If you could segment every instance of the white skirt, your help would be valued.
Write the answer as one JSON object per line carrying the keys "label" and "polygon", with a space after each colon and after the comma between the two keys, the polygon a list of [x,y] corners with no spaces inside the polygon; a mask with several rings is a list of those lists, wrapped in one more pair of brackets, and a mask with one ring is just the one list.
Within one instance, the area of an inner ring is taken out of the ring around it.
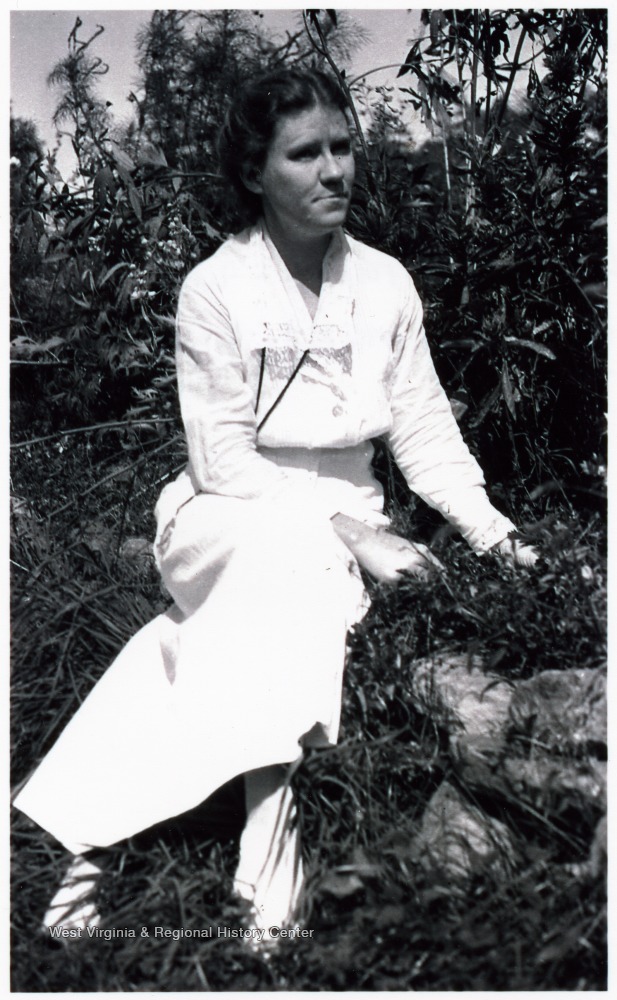
{"label": "white skirt", "polygon": [[[14,804],[76,854],[95,846],[107,846],[196,806],[230,778],[250,770],[297,759],[305,745],[333,745],[338,737],[346,632],[367,608],[359,567],[319,508],[302,510],[284,501],[242,500],[200,493],[183,506],[170,523],[159,525],[157,557],[162,577],[175,602],[168,612],[155,618],[134,636],[107,670],[15,800]],[[371,498],[365,519],[381,523],[379,490],[371,488],[370,450],[362,449],[364,489],[361,499]]]}

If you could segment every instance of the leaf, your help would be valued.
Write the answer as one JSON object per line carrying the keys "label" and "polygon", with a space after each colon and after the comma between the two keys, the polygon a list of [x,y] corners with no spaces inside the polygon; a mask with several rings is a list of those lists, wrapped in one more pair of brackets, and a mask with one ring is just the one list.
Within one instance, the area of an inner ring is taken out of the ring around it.
{"label": "leaf", "polygon": [[563,962],[567,956],[579,950],[585,941],[585,925],[580,921],[577,925],[558,933],[554,932],[549,936],[549,943],[542,948],[536,959],[537,964],[544,964],[550,962]]}
{"label": "leaf", "polygon": [[213,228],[209,223],[205,223],[204,228],[207,234],[210,239],[223,240],[224,237],[220,230]]}
{"label": "leaf", "polygon": [[128,196],[132,209],[140,222],[142,219],[142,203],[141,196],[134,184],[131,184],[128,189]]}
{"label": "leaf", "polygon": [[550,201],[553,207],[557,208],[563,199],[564,195],[564,191],[562,187],[556,191],[552,193],[550,197]]}
{"label": "leaf", "polygon": [[355,694],[359,701],[361,710],[362,717],[365,721],[368,717],[368,711],[366,699],[363,691],[361,687],[358,686],[353,689]]}
{"label": "leaf", "polygon": [[115,272],[122,268],[125,268],[129,265],[125,262],[120,262],[108,269],[104,276],[99,283],[99,288],[102,288]]}
{"label": "leaf", "polygon": [[127,153],[125,153],[117,143],[112,141],[111,145],[112,149],[112,153],[115,162],[118,167],[119,168],[130,173],[135,171],[136,167],[135,163]]}
{"label": "leaf", "polygon": [[162,323],[170,327],[170,328],[175,329],[176,322],[174,315],[167,316],[152,312],[153,318]]}
{"label": "leaf", "polygon": [[533,334],[536,335],[542,332],[551,327],[553,320],[546,320],[533,328]]}
{"label": "leaf", "polygon": [[527,348],[551,360],[556,360],[556,354],[545,345],[531,340],[519,338],[511,336],[505,336],[504,340]]}
{"label": "leaf", "polygon": [[439,40],[442,30],[443,25],[447,22],[443,10],[438,9],[430,11],[430,36],[432,44],[436,44]]}
{"label": "leaf", "polygon": [[519,265],[512,256],[505,256],[488,262],[488,266],[496,270],[506,269]]}
{"label": "leaf", "polygon": [[529,69],[528,79],[527,96],[529,99],[533,98],[536,93],[542,91],[542,86],[535,68],[531,65]]}
{"label": "leaf", "polygon": [[133,182],[130,172],[121,166],[122,165],[117,164],[117,170],[120,177],[128,189]]}
{"label": "leaf", "polygon": [[46,264],[59,263],[68,260],[70,255],[68,254],[59,252],[51,255],[46,258]]}
{"label": "leaf", "polygon": [[86,309],[90,309],[92,304],[92,303],[84,298],[79,298],[72,294],[69,294],[69,298],[79,306]]}
{"label": "leaf", "polygon": [[410,50],[406,57],[397,74],[397,78],[402,76],[411,71],[416,60],[418,43],[416,43]]}
{"label": "leaf", "polygon": [[607,295],[607,282],[591,282],[593,283],[588,283],[582,286],[582,289],[590,299],[606,299]]}
{"label": "leaf", "polygon": [[115,193],[115,185],[112,171],[109,166],[104,166],[95,175],[93,187],[93,194],[95,202],[100,206],[104,206],[108,200],[112,200]]}
{"label": "leaf", "polygon": [[42,343],[38,343],[26,336],[21,335],[13,339],[10,345],[10,352],[12,357],[18,358],[25,357],[29,358],[37,354],[51,351],[59,347],[63,346],[66,342],[64,338],[57,336],[50,338]]}
{"label": "leaf", "polygon": [[450,400],[450,406],[453,414],[457,422],[460,421],[468,409],[468,404],[467,404],[461,400],[454,398]]}
{"label": "leaf", "polygon": [[511,381],[507,366],[504,361],[501,376],[501,382],[503,394],[506,404],[513,418],[516,419],[516,404]]}
{"label": "leaf", "polygon": [[72,237],[75,235],[79,228],[86,224],[89,219],[85,216],[78,216],[70,220],[67,224],[64,229],[63,235],[65,238],[70,236]]}
{"label": "leaf", "polygon": [[138,156],[138,164],[142,166],[162,167],[167,167],[168,163],[164,152],[158,145],[147,143],[141,150]]}

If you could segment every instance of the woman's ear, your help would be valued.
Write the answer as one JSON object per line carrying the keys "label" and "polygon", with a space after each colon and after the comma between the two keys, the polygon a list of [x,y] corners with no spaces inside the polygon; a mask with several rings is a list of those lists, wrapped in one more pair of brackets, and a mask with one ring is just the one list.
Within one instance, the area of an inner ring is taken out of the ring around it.
{"label": "woman's ear", "polygon": [[246,188],[251,192],[257,194],[262,194],[263,190],[261,180],[261,172],[256,166],[248,165],[241,168],[241,178]]}

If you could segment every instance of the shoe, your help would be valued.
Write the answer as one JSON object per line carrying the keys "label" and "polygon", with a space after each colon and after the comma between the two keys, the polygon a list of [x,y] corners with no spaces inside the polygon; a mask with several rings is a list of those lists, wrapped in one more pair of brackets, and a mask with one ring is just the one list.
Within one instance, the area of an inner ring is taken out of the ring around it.
{"label": "shoe", "polygon": [[101,920],[95,903],[92,898],[102,870],[80,855],[74,858],[65,875],[58,890],[51,901],[42,922],[42,929],[57,939],[79,938],[90,928],[97,927]]}

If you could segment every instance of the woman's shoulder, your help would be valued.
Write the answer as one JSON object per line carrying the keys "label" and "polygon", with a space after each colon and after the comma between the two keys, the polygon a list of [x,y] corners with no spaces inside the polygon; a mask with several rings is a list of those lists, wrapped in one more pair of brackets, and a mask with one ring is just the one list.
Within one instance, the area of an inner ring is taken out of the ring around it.
{"label": "woman's shoulder", "polygon": [[255,234],[255,227],[250,227],[238,233],[227,237],[211,255],[195,265],[185,278],[183,284],[183,289],[197,289],[207,287],[220,287],[225,285],[226,281],[237,275],[237,267],[250,258],[252,242]]}
{"label": "woman's shoulder", "polygon": [[403,291],[414,289],[413,280],[409,272],[399,260],[391,255],[368,245],[347,234],[346,239],[357,268],[365,275],[371,277],[372,282],[394,284]]}
{"label": "woman's shoulder", "polygon": [[347,241],[353,257],[357,265],[367,268],[380,277],[386,276],[407,284],[412,280],[409,272],[397,258],[360,241],[346,233]]}

